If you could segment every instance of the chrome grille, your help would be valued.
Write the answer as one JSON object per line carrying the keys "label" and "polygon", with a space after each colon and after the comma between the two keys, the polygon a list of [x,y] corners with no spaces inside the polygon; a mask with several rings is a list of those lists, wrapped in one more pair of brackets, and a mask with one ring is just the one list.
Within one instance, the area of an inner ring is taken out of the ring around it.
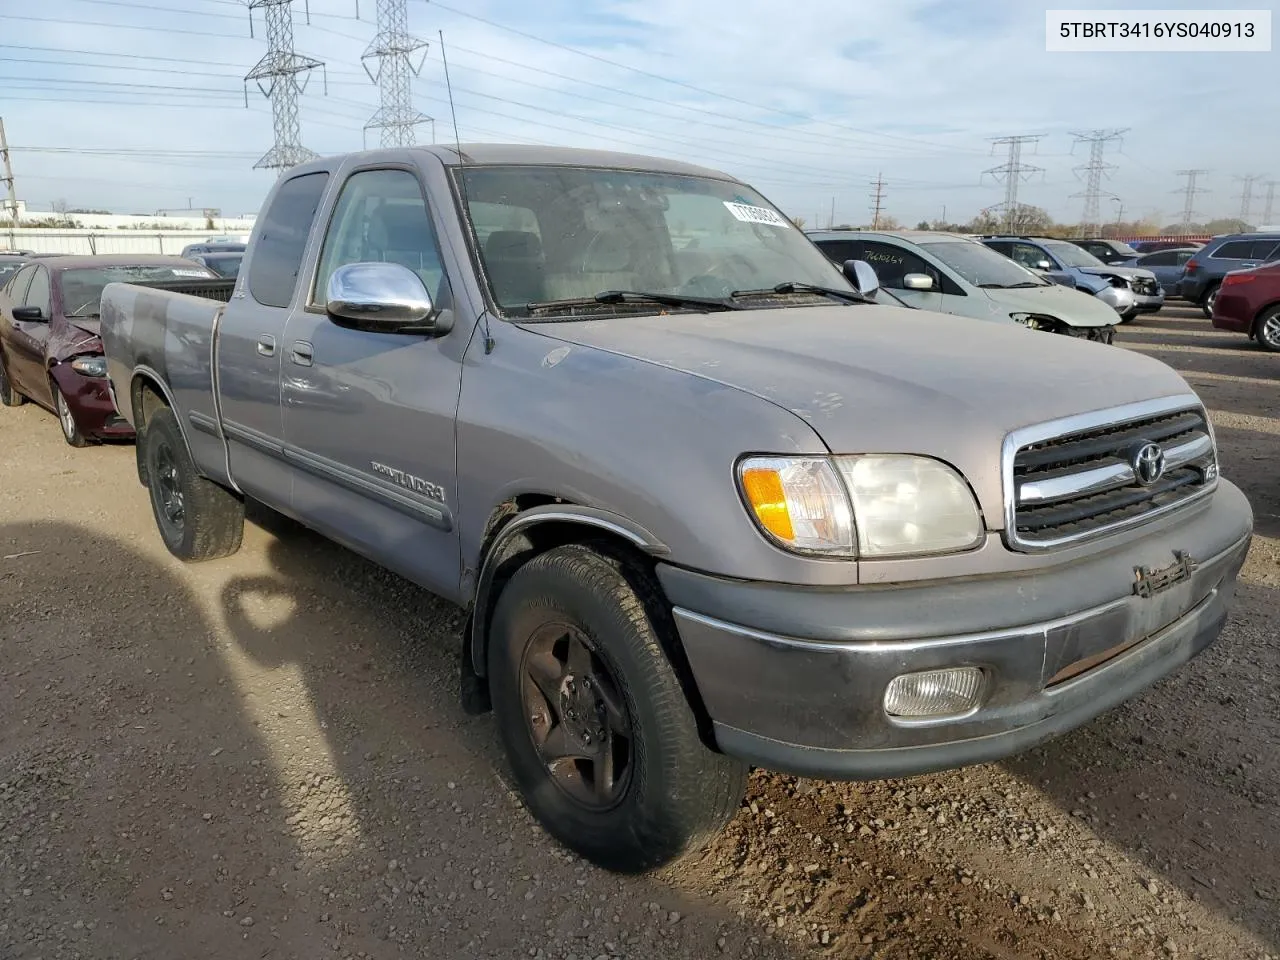
{"label": "chrome grille", "polygon": [[[1178,509],[1214,487],[1218,473],[1214,442],[1203,408],[1186,402],[1139,404],[1121,410],[1020,431],[1005,444],[1006,536],[1011,548],[1023,550],[1045,549],[1102,535]],[[1157,448],[1163,469],[1152,469]],[[1148,462],[1140,462],[1145,447]]]}

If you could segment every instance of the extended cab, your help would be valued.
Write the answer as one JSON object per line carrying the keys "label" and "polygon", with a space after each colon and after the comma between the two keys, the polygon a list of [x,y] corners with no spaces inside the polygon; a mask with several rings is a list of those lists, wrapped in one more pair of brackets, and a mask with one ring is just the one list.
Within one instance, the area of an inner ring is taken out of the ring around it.
{"label": "extended cab", "polygon": [[102,330],[116,404],[138,430],[139,471],[167,549],[187,561],[223,556],[238,549],[249,495],[469,609],[462,686],[471,710],[491,705],[520,790],[550,833],[595,862],[620,870],[648,869],[695,849],[739,809],[749,764],[827,778],[869,779],[920,773],[997,759],[1074,728],[1141,691],[1203,650],[1217,636],[1252,533],[1252,511],[1239,489],[1221,476],[1207,412],[1183,379],[1162,362],[1099,344],[867,301],[875,279],[863,262],[836,266],[759,193],[731,176],[685,164],[603,152],[497,145],[386,150],[307,162],[283,175],[268,197],[228,303],[119,283],[104,291]]}

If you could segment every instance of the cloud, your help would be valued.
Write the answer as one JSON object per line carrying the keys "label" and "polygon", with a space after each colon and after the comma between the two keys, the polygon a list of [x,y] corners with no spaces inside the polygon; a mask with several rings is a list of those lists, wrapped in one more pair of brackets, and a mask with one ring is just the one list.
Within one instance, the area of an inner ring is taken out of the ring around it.
{"label": "cloud", "polygon": [[[1181,206],[1176,168],[1210,167],[1198,206],[1206,215],[1236,212],[1234,174],[1263,173],[1280,133],[1256,119],[1257,90],[1268,89],[1270,57],[1254,54],[1046,54],[1043,4],[1019,0],[921,0],[852,4],[758,0],[544,0],[536,5],[510,0],[409,1],[410,29],[431,44],[414,92],[417,109],[434,117],[436,139],[453,139],[436,30],[444,29],[461,137],[599,147],[682,158],[737,173],[791,213],[824,219],[834,196],[838,220],[865,221],[872,177],[884,173],[889,212],[907,222],[940,214],[961,219],[1003,198],[1003,187],[981,173],[1005,159],[991,152],[990,138],[1015,133],[1044,134],[1031,161],[1045,169],[1023,185],[1020,197],[1070,221],[1080,213],[1071,131],[1130,127],[1106,189],[1124,199],[1127,214],[1160,210],[1168,220]],[[251,166],[272,144],[270,104],[251,85],[246,109],[241,78],[267,50],[260,11],[251,39],[248,12],[235,0],[173,0],[171,13],[139,0],[49,0],[20,14],[0,13],[6,124],[14,146],[166,151],[160,156],[13,152],[19,195],[37,208],[58,197],[73,205],[141,212],[188,203],[239,213],[255,209],[274,177]],[[338,0],[311,0],[311,24],[296,10],[295,48],[327,64],[313,75],[299,109],[303,144],[324,154],[362,148],[363,126],[377,109],[377,90],[361,69],[360,56],[374,34],[374,0]],[[1195,4],[1163,1],[1146,6],[1194,8]]]}

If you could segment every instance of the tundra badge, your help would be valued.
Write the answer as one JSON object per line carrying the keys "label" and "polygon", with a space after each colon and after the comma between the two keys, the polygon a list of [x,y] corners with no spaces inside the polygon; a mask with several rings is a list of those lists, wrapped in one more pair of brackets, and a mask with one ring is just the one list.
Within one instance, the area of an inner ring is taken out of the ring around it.
{"label": "tundra badge", "polygon": [[386,477],[398,485],[427,496],[442,503],[445,501],[445,491],[443,487],[422,478],[409,474],[402,470],[374,461],[371,465],[373,472]]}

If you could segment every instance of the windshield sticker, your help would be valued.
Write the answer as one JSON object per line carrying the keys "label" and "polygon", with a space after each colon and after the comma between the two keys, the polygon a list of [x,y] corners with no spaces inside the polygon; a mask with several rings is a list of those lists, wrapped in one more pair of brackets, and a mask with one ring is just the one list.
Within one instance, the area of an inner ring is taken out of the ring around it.
{"label": "windshield sticker", "polygon": [[179,277],[205,278],[207,275],[204,271],[189,269],[174,269],[172,272],[174,276]]}
{"label": "windshield sticker", "polygon": [[784,228],[789,225],[787,220],[779,214],[772,210],[747,204],[723,201],[724,205],[733,217],[741,222],[754,223]]}

